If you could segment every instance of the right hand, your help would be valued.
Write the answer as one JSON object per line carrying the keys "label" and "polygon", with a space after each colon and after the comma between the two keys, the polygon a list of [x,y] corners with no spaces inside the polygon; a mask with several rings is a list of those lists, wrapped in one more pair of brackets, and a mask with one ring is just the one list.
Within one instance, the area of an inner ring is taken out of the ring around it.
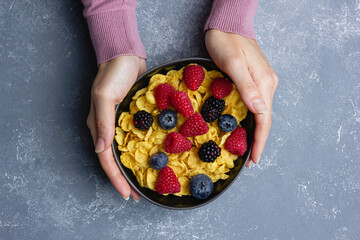
{"label": "right hand", "polygon": [[107,62],[100,64],[98,72],[93,84],[91,94],[91,105],[90,112],[88,116],[87,123],[92,135],[95,147],[95,151],[97,154],[101,165],[113,185],[127,201],[131,195],[136,202],[142,197],[133,189],[132,189],[124,177],[115,161],[112,151],[111,146],[115,133],[115,108],[125,97],[138,76],[146,71],[146,66],[145,60],[136,56],[120,56]]}

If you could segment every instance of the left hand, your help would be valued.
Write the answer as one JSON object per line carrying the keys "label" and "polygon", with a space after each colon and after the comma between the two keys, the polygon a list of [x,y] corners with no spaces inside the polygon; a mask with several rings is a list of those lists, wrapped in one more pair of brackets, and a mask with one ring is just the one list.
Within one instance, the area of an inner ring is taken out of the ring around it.
{"label": "left hand", "polygon": [[211,57],[217,66],[222,70],[232,79],[236,86],[244,103],[251,112],[255,113],[255,120],[256,124],[254,136],[254,143],[249,161],[245,164],[248,168],[253,163],[257,164],[264,150],[271,126],[271,118],[273,97],[278,84],[278,77],[268,62],[258,45],[256,41],[237,34],[227,33],[215,29],[211,29],[206,32],[205,40],[207,49]]}

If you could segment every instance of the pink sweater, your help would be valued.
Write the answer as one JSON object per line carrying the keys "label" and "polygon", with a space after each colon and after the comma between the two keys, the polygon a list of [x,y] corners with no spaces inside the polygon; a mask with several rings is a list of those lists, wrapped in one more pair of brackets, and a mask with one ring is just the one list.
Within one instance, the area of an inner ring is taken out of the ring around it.
{"label": "pink sweater", "polygon": [[[98,64],[108,61],[118,56],[125,55],[136,55],[142,58],[146,58],[146,52],[138,33],[135,11],[136,5],[136,0],[82,0],[84,7],[84,15],[87,20],[92,41],[97,57]],[[251,38],[256,38],[253,26],[253,19],[257,10],[258,0],[214,0],[211,12],[205,26],[205,31],[209,29],[217,29],[226,32],[236,33]]]}

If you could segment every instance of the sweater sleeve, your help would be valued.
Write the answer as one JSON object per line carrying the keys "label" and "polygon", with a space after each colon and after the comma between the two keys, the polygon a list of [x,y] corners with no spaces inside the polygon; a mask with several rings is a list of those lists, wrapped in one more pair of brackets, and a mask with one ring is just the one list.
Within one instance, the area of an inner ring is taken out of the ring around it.
{"label": "sweater sleeve", "polygon": [[258,0],[214,0],[211,12],[205,26],[205,31],[209,29],[217,29],[221,31],[239,34],[249,38],[255,39],[256,37],[255,32],[253,26],[253,20],[256,13],[258,4]]}
{"label": "sweater sleeve", "polygon": [[98,64],[108,61],[118,56],[125,55],[135,55],[146,59],[146,54],[144,46],[139,36],[137,26],[135,10],[136,6],[136,0],[82,0],[85,8],[83,13],[85,18],[87,19],[90,35],[96,54]]}

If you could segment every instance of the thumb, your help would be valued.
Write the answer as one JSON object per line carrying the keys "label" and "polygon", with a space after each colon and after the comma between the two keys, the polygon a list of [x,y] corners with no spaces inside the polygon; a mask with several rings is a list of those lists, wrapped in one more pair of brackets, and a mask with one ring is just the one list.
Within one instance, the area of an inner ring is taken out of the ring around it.
{"label": "thumb", "polygon": [[94,98],[95,112],[95,118],[97,130],[97,137],[95,145],[95,152],[98,153],[102,152],[110,147],[114,138],[115,132],[115,106],[110,99],[100,98]]}
{"label": "thumb", "polygon": [[235,84],[245,105],[247,106],[249,110],[255,114],[260,114],[265,113],[269,110],[268,109],[265,102],[258,89],[258,88],[246,67],[241,67],[243,68],[237,68],[237,70],[236,71],[232,71],[228,74]]}

